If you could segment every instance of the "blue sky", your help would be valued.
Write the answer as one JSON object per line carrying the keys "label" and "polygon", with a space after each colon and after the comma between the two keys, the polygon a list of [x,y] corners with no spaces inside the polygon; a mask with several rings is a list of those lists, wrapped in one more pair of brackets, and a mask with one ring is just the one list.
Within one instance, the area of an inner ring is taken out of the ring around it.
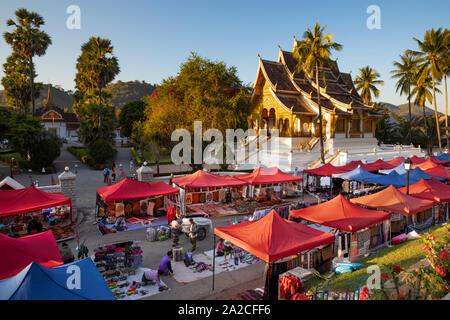
{"label": "blue sky", "polygon": [[[2,34],[7,30],[6,21],[13,16],[16,9],[22,7],[35,11],[42,15],[46,22],[44,29],[51,37],[53,42],[45,56],[35,58],[39,82],[58,84],[66,90],[74,89],[75,66],[81,45],[94,35],[110,38],[122,71],[115,80],[144,80],[150,83],[158,83],[164,78],[176,74],[181,63],[194,51],[213,60],[221,60],[236,67],[243,82],[248,83],[255,81],[258,63],[257,54],[266,59],[277,59],[278,45],[287,51],[292,49],[293,35],[300,39],[306,28],[313,26],[316,21],[328,27],[328,31],[334,34],[335,40],[343,45],[343,50],[336,53],[341,70],[355,75],[361,67],[369,65],[379,72],[385,82],[378,100],[398,104],[406,102],[405,98],[395,93],[394,83],[389,74],[392,64],[405,49],[416,49],[416,44],[412,37],[422,38],[426,29],[449,26],[450,1],[443,0],[411,1],[380,0],[304,1],[229,0],[225,1],[202,0],[184,1],[166,1],[66,0],[18,0],[14,1],[2,1],[0,5],[0,30]],[[69,5],[78,5],[81,10],[81,30],[71,30],[66,27],[67,14],[66,10]],[[366,25],[369,15],[366,11],[369,5],[379,5],[381,12],[381,30],[369,30]],[[0,64],[4,63],[11,50],[2,38],[0,42]],[[438,97],[438,109],[444,111],[444,97]]]}

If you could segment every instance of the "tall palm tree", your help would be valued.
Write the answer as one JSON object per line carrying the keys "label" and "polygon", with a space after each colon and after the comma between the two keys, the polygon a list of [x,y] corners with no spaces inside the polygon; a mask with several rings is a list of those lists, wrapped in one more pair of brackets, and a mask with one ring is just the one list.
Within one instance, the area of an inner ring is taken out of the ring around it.
{"label": "tall palm tree", "polygon": [[[425,78],[421,77],[417,77],[414,83],[414,87],[411,91],[410,98],[414,97],[414,103],[422,108],[423,115],[424,119],[425,129],[425,135],[429,135],[429,131],[428,124],[426,116],[426,109],[425,104],[427,101],[432,104],[433,99],[433,95],[432,91],[434,87],[431,74]],[[431,153],[432,145],[427,145],[427,153],[429,154]],[[436,88],[437,92],[440,93],[440,90]],[[438,138],[439,140],[439,135]]]}
{"label": "tall palm tree", "polygon": [[374,97],[378,97],[380,92],[378,88],[374,85],[384,85],[384,81],[378,79],[380,76],[380,74],[370,67],[368,66],[359,69],[360,74],[356,76],[354,81],[357,90],[361,90],[360,94],[364,102],[368,105],[372,100],[372,93]]}
{"label": "tall palm tree", "polygon": [[444,31],[445,36],[447,43],[447,49],[445,50],[444,57],[441,61],[441,68],[443,75],[444,79],[445,101],[445,115],[446,137],[446,144],[448,150],[450,147],[448,132],[448,95],[447,82],[447,78],[450,74],[450,59],[449,48],[450,44],[449,42],[450,34],[450,30],[446,28]]}
{"label": "tall palm tree", "polygon": [[297,72],[303,71],[310,80],[315,74],[315,78],[317,93],[317,102],[319,113],[321,157],[321,162],[325,164],[323,139],[322,116],[322,108],[320,104],[320,96],[319,73],[321,67],[333,65],[331,58],[331,51],[334,50],[338,51],[342,49],[342,45],[333,41],[333,34],[324,34],[327,26],[321,27],[317,22],[312,30],[308,28],[303,35],[303,40],[297,41],[293,51],[293,55],[297,62],[296,68]]}
{"label": "tall palm tree", "polygon": [[14,26],[15,30],[11,32],[4,32],[4,40],[12,47],[13,51],[26,59],[29,63],[31,96],[32,106],[32,113],[35,114],[34,74],[33,76],[33,57],[37,55],[38,57],[44,55],[48,47],[52,42],[50,36],[39,28],[45,24],[45,23],[43,18],[36,12],[30,12],[24,8],[20,8],[15,11],[16,18],[18,22],[17,23],[12,19],[8,19],[7,26]]}
{"label": "tall palm tree", "polygon": [[433,88],[433,103],[435,114],[436,124],[440,153],[442,153],[442,149],[440,135],[439,123],[436,100],[436,82],[442,78],[441,61],[448,52],[448,33],[444,33],[441,28],[437,29],[433,29],[425,31],[424,40],[422,41],[416,38],[413,39],[418,43],[419,51],[411,51],[421,57],[421,63],[423,60],[423,64],[421,68],[421,77],[426,78],[429,72],[431,73]]}
{"label": "tall palm tree", "polygon": [[102,90],[111,82],[120,71],[118,60],[113,54],[113,47],[110,40],[94,36],[89,39],[89,41],[82,45],[82,52],[77,61],[76,67],[78,72],[75,79],[77,88],[86,93],[88,90],[97,89],[99,98],[99,137],[102,137]]}
{"label": "tall palm tree", "polygon": [[401,95],[404,94],[408,96],[409,118],[408,145],[411,143],[411,124],[412,120],[411,115],[411,86],[414,81],[414,77],[417,73],[418,69],[417,56],[409,52],[405,52],[404,55],[400,55],[400,62],[394,60],[393,65],[397,68],[391,71],[392,78],[398,79],[396,83],[396,92],[400,92]]}

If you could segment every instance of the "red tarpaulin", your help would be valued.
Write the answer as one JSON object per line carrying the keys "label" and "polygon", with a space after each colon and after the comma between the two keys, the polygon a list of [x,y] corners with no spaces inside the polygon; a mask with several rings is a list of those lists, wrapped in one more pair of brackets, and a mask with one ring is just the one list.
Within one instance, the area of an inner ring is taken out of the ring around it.
{"label": "red tarpaulin", "polygon": [[63,205],[70,205],[71,203],[70,199],[65,196],[61,193],[48,193],[40,190],[32,186],[27,188],[15,190],[0,190],[0,217],[32,212]]}
{"label": "red tarpaulin", "polygon": [[390,214],[389,213],[366,209],[351,203],[340,194],[331,200],[320,204],[305,208],[290,211],[290,216],[333,228],[344,231],[350,232],[354,232],[379,223],[390,218]]}
{"label": "red tarpaulin", "polygon": [[[409,195],[419,198],[436,202],[437,203],[441,203],[450,201],[450,186],[437,180],[437,179],[432,178],[427,180],[423,179],[414,184],[409,186]],[[397,189],[406,194],[406,187]]]}
{"label": "red tarpaulin", "polygon": [[55,239],[51,231],[44,232],[19,238],[12,238],[0,233],[0,280],[12,277],[18,273],[34,261],[48,268],[58,266],[63,264],[63,261]]}
{"label": "red tarpaulin", "polygon": [[433,207],[434,203],[431,201],[420,199],[403,193],[391,185],[385,189],[379,192],[373,194],[351,199],[350,201],[353,203],[369,207],[388,211],[409,216]]}
{"label": "red tarpaulin", "polygon": [[322,176],[331,176],[334,174],[338,174],[347,172],[349,171],[343,171],[338,167],[336,167],[329,163],[325,164],[320,167],[312,169],[308,169],[304,170],[305,173]]}
{"label": "red tarpaulin", "polygon": [[396,167],[405,162],[406,159],[403,157],[395,157],[395,158],[389,161],[387,161],[385,162],[391,165],[394,165]]}
{"label": "red tarpaulin", "polygon": [[349,172],[355,169],[359,166],[361,166],[363,165],[362,161],[358,160],[359,161],[352,161],[345,165],[341,166],[337,166],[335,167],[336,169],[341,171],[344,173]]}
{"label": "red tarpaulin", "polygon": [[432,155],[429,159],[433,162],[437,164],[443,164],[441,165],[445,164],[450,163],[450,160],[440,160],[436,158],[436,157]]}
{"label": "red tarpaulin", "polygon": [[185,189],[188,188],[199,188],[218,187],[216,188],[227,187],[240,186],[247,185],[247,183],[229,176],[224,175],[224,176],[213,174],[202,170],[198,170],[198,171],[192,174],[180,177],[173,178],[172,182],[181,187]]}
{"label": "red tarpaulin", "polygon": [[142,199],[146,198],[171,194],[177,194],[179,190],[161,181],[157,182],[146,182],[125,178],[125,179],[113,185],[100,188],[97,189],[97,193],[106,201],[116,200],[137,199]]}
{"label": "red tarpaulin", "polygon": [[286,220],[280,217],[276,211],[273,210],[260,220],[244,222],[214,229],[214,234],[230,242],[244,250],[249,252],[266,262],[272,262],[288,256],[309,250],[319,246],[329,244],[335,241],[334,235],[323,232],[292,221]]}
{"label": "red tarpaulin", "polygon": [[386,162],[381,159],[378,159],[377,161],[367,164],[360,166],[364,169],[369,172],[374,172],[380,170],[386,170],[393,169],[398,166]]}
{"label": "red tarpaulin", "polygon": [[415,154],[414,156],[409,159],[411,160],[413,164],[419,164],[424,162],[428,159],[426,159],[423,157],[417,157]]}
{"label": "red tarpaulin", "polygon": [[436,165],[438,166],[434,167],[428,169],[422,170],[428,174],[433,176],[441,178],[445,178],[448,180],[450,180],[450,169],[446,167],[440,166],[442,165]]}
{"label": "red tarpaulin", "polygon": [[289,182],[302,181],[303,178],[287,174],[275,167],[265,168],[261,168],[261,167],[250,173],[246,174],[242,174],[233,176],[233,177],[246,182],[251,185],[267,184],[282,183]]}

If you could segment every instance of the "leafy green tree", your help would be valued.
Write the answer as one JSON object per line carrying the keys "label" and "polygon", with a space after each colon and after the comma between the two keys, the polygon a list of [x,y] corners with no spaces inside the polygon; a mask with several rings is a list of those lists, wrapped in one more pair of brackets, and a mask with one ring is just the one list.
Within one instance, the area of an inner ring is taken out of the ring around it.
{"label": "leafy green tree", "polygon": [[15,10],[16,22],[12,19],[8,19],[7,24],[8,27],[15,27],[14,31],[4,33],[4,39],[12,47],[13,51],[28,61],[29,66],[28,70],[30,75],[30,93],[32,104],[32,113],[35,114],[35,93],[33,67],[33,57],[44,55],[48,47],[52,42],[50,36],[45,32],[40,29],[45,23],[44,19],[38,13],[29,11],[23,8]]}
{"label": "leafy green tree", "polygon": [[94,89],[98,89],[98,105],[99,137],[104,137],[103,126],[103,116],[102,91],[106,85],[113,81],[115,77],[120,71],[118,60],[113,54],[113,47],[110,40],[94,36],[89,39],[89,41],[83,44],[81,49],[82,53],[77,60],[77,64],[76,66],[77,72],[75,80],[77,90],[81,91],[83,95]]}
{"label": "leafy green tree", "polygon": [[407,144],[411,143],[411,124],[412,120],[411,115],[411,87],[418,70],[418,64],[417,57],[409,52],[405,52],[404,55],[400,55],[400,62],[396,61],[393,62],[395,69],[391,71],[392,78],[398,79],[396,83],[396,92],[407,95],[408,99],[409,115],[409,128]]}
{"label": "leafy green tree", "polygon": [[398,142],[400,138],[398,125],[388,116],[384,116],[384,117],[378,120],[376,124],[375,136],[377,139],[379,143],[389,144],[393,144],[398,143]]}
{"label": "leafy green tree", "polygon": [[98,139],[91,144],[89,148],[89,153],[97,164],[104,164],[109,160],[113,159],[115,155],[115,150],[109,143],[109,142],[103,139]]}
{"label": "leafy green tree", "polygon": [[33,165],[36,169],[45,168],[51,166],[54,160],[58,158],[60,154],[60,148],[57,143],[53,140],[49,139],[43,139],[35,145],[31,152],[31,160]]}
{"label": "leafy green tree", "polygon": [[293,55],[297,62],[296,68],[297,72],[303,71],[310,79],[315,75],[315,85],[317,92],[317,104],[319,111],[319,116],[320,128],[319,126],[321,153],[321,157],[322,163],[325,163],[324,153],[323,136],[322,113],[322,108],[320,104],[320,96],[319,73],[324,66],[329,66],[333,65],[331,58],[331,51],[334,50],[338,51],[342,49],[342,45],[332,41],[334,35],[325,33],[327,26],[321,27],[317,22],[312,30],[308,28],[303,35],[303,40],[295,42],[295,46],[293,51]]}
{"label": "leafy green tree", "polygon": [[5,139],[8,133],[9,129],[9,123],[13,113],[12,109],[9,107],[0,107],[0,144]]}
{"label": "leafy green tree", "polygon": [[[94,141],[100,138],[99,129],[100,122],[99,119],[100,114],[99,109],[99,105],[95,104],[82,104],[77,107],[77,114],[80,119],[80,128],[78,129],[78,133],[81,141],[85,144],[89,145]],[[110,105],[103,106],[103,111],[104,117],[102,130],[103,134],[102,133],[103,138],[111,142],[115,135],[114,133],[115,125],[115,110],[114,106]]]}
{"label": "leafy green tree", "polygon": [[134,122],[144,120],[144,115],[145,105],[144,101],[135,101],[127,104],[122,108],[118,117],[118,122],[121,128],[121,133],[123,136],[130,137],[132,132]]}
{"label": "leafy green tree", "polygon": [[376,85],[384,85],[384,81],[378,79],[381,75],[369,66],[366,66],[358,70],[360,73],[355,78],[354,82],[357,90],[360,90],[360,94],[364,102],[368,105],[372,100],[372,94],[374,97],[378,97],[380,92]]}
{"label": "leafy green tree", "polygon": [[11,147],[13,148],[23,156],[29,158],[27,157],[31,157],[30,153],[38,143],[42,134],[43,128],[42,124],[41,119],[33,117],[27,114],[15,113],[11,117],[8,123],[8,131],[6,137]]}

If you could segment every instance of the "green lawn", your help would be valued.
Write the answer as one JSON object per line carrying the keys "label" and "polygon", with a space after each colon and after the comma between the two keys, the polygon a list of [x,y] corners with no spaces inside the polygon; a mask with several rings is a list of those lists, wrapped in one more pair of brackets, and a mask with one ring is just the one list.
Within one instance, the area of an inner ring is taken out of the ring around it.
{"label": "green lawn", "polygon": [[[172,161],[170,152],[166,152],[162,151],[160,156],[159,163],[162,164],[172,164]],[[154,154],[148,151],[144,151],[143,154],[145,160],[143,161],[146,161],[150,164],[148,165],[153,165],[156,163],[155,160]]]}
{"label": "green lawn", "polygon": [[[352,273],[348,273],[339,275],[334,275],[335,278],[330,285],[331,288],[336,289],[345,289],[346,283],[354,282],[357,286],[359,278],[368,276],[366,269],[369,265],[378,265],[383,273],[383,265],[395,264],[405,269],[426,258],[422,249],[423,243],[422,239],[417,239],[408,241],[402,244],[389,247],[379,250],[378,253],[361,259],[357,263],[362,263],[365,267]],[[443,241],[447,232],[448,225],[444,226],[435,226],[429,229],[424,232],[432,233],[436,236],[437,240]],[[314,277],[304,283],[305,290],[307,290],[316,286],[322,282],[325,287],[326,281],[317,277]],[[328,277],[332,272],[321,276]]]}

